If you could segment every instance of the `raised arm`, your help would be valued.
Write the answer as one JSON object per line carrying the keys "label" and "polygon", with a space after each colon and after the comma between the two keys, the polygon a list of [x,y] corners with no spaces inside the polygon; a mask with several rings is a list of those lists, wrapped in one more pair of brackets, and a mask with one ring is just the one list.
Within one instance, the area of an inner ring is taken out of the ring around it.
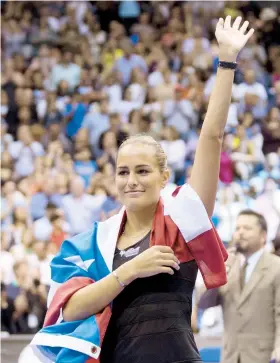
{"label": "raised arm", "polygon": [[[234,70],[218,67],[217,75],[213,90],[210,99],[205,119],[202,128],[199,140],[189,184],[197,192],[203,203],[210,218],[212,214],[214,206],[219,175],[220,157],[223,135],[227,119],[231,98],[234,74]],[[242,18],[238,16],[231,27],[231,17],[229,16],[224,20],[220,19],[217,25],[215,34],[219,45],[219,60],[226,62],[236,62],[237,54],[244,46],[253,33],[253,29],[245,33],[249,24],[247,20],[241,25]]]}

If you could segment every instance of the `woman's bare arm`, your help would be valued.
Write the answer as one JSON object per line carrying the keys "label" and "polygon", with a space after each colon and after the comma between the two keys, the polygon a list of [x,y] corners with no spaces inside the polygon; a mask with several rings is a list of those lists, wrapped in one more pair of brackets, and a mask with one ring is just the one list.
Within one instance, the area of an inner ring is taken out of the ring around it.
{"label": "woman's bare arm", "polygon": [[[117,297],[124,288],[119,283],[114,275],[110,274],[98,282],[89,285],[77,291],[69,300],[63,309],[63,319],[66,321],[83,320],[101,311]],[[129,264],[124,264],[116,270],[121,281],[127,285],[134,279],[131,269],[128,268]]]}
{"label": "woman's bare arm", "polygon": [[[219,175],[220,157],[223,135],[231,99],[234,71],[229,69],[224,69],[218,68],[217,75],[213,91],[212,91],[206,116],[202,127],[189,184],[197,192],[203,203],[210,218],[211,214],[212,216],[215,200]],[[239,29],[242,18],[238,17],[231,27],[231,17],[228,16],[224,22],[221,18],[216,29],[216,37],[219,43],[219,60],[229,62],[235,62],[239,51],[243,48],[247,41],[253,33],[252,29],[245,35],[248,24],[247,20]]]}

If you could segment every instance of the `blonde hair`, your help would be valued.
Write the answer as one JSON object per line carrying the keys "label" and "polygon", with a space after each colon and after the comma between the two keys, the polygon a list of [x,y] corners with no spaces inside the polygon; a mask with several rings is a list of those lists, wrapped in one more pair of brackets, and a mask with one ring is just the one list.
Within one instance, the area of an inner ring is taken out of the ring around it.
{"label": "blonde hair", "polygon": [[146,145],[150,145],[154,147],[156,152],[156,157],[160,171],[161,173],[165,171],[167,168],[167,157],[162,147],[159,142],[158,142],[151,136],[147,134],[143,133],[144,134],[139,134],[132,136],[129,137],[120,145],[119,150],[123,147],[127,145],[134,144],[136,143]]}

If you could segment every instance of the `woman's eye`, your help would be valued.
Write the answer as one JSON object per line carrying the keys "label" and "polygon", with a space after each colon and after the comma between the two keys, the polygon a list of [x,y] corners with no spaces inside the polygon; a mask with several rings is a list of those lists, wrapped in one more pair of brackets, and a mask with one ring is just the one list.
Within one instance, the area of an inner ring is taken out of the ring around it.
{"label": "woman's eye", "polygon": [[123,176],[127,174],[127,171],[119,171],[118,175]]}
{"label": "woman's eye", "polygon": [[146,174],[149,172],[147,170],[143,169],[139,170],[139,173],[142,174]]}

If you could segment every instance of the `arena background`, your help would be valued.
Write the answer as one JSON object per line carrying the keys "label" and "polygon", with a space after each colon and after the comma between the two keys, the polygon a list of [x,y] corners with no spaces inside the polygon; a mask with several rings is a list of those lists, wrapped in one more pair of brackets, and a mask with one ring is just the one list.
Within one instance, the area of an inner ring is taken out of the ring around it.
{"label": "arena background", "polygon": [[[167,154],[172,178],[163,193],[171,194],[175,187],[187,181],[190,173],[197,141],[206,110],[217,67],[217,46],[213,32],[218,18],[230,15],[234,18],[241,14],[255,30],[255,34],[239,56],[221,160],[220,181],[213,221],[225,245],[230,245],[236,217],[241,210],[249,207],[263,214],[267,218],[269,228],[267,249],[279,254],[280,232],[279,158],[280,154],[280,51],[279,2],[231,1],[197,2],[73,1],[1,1],[1,259],[1,318],[2,362],[17,363],[19,354],[42,324],[46,310],[46,298],[50,281],[49,263],[64,239],[89,228],[95,220],[104,220],[118,211],[120,207],[114,185],[115,157],[118,145],[128,136],[144,132],[150,134],[160,141]],[[220,306],[204,312],[196,308],[202,282],[199,276],[194,297],[193,327],[200,347],[217,346],[217,351],[204,352],[207,356],[219,354],[220,340],[223,333],[223,323]],[[27,350],[19,362],[37,362]],[[126,54],[130,61],[123,61]]]}

